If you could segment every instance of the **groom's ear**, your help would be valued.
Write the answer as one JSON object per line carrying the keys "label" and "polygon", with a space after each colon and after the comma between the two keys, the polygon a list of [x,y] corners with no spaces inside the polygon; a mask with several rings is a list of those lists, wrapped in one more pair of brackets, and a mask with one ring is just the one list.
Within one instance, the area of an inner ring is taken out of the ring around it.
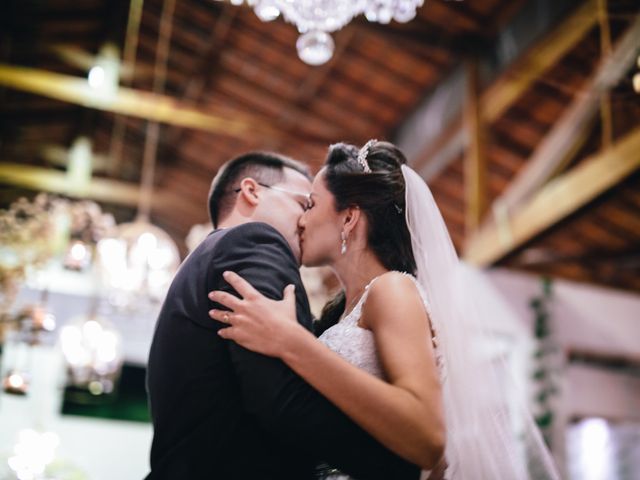
{"label": "groom's ear", "polygon": [[243,179],[240,183],[240,194],[244,200],[252,206],[256,206],[259,202],[258,196],[256,192],[258,187],[258,183],[252,178],[248,177]]}

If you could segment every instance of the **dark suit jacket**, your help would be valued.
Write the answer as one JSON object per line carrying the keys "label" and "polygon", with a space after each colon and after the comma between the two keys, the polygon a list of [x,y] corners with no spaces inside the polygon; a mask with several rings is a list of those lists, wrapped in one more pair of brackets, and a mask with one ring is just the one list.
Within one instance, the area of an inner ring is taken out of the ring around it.
{"label": "dark suit jacket", "polygon": [[218,336],[216,332],[223,325],[208,317],[208,311],[217,305],[208,300],[207,293],[212,290],[231,290],[221,275],[225,270],[236,271],[267,297],[281,299],[284,286],[295,283],[298,322],[311,329],[311,317],[307,297],[299,275],[298,265],[285,239],[274,228],[262,223],[249,223],[234,228],[214,231],[183,263],[170,288],[158,319],[148,363],[147,383],[154,429],[149,479],[283,479],[300,480],[312,477],[313,467],[318,460],[324,460],[359,479],[418,479],[418,469],[390,452],[362,430],[279,360],[254,353]]}

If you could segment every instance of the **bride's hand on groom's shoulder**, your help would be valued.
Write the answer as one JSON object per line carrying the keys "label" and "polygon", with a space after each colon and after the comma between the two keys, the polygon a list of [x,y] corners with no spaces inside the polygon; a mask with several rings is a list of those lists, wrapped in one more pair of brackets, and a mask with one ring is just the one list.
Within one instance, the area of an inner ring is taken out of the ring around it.
{"label": "bride's hand on groom's shoulder", "polygon": [[267,298],[240,276],[232,272],[225,272],[223,276],[228,283],[234,288],[241,298],[222,291],[214,291],[209,293],[209,298],[229,309],[229,311],[213,309],[209,313],[210,317],[227,325],[218,331],[221,337],[232,340],[250,350],[269,356],[280,357],[299,340],[301,333],[308,332],[296,321],[296,308],[295,289],[294,285],[289,285],[285,288],[283,299],[278,301]]}

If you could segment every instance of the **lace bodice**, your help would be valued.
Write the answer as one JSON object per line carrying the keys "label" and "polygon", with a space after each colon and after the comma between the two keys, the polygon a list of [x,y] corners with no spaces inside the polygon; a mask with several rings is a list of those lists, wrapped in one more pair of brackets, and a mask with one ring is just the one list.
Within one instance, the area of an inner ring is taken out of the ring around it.
{"label": "lace bodice", "polygon": [[[364,292],[354,308],[335,325],[326,330],[318,339],[352,364],[380,378],[386,378],[378,357],[373,333],[367,329],[360,327],[358,323],[361,317],[363,305],[366,301],[371,285],[380,277],[375,277],[365,288]],[[438,367],[442,376],[442,361],[438,346],[437,337],[432,327],[432,339]],[[405,274],[413,280],[419,292],[426,310],[430,315],[430,307],[426,296],[413,275]]]}
{"label": "lace bodice", "polygon": [[[380,378],[385,378],[384,371],[378,357],[373,332],[358,325],[362,312],[362,308],[365,303],[371,286],[380,277],[375,277],[366,287],[361,297],[351,312],[347,313],[337,324],[324,331],[318,339],[350,363]],[[437,366],[440,374],[441,381],[444,381],[444,365],[435,330],[431,325],[432,339]],[[418,290],[428,315],[431,317],[431,309],[425,293],[413,275],[405,274],[412,279]],[[332,474],[320,477],[326,480],[353,480],[348,476],[334,469]],[[429,477],[429,471],[422,471],[421,480]]]}
{"label": "lace bodice", "polygon": [[361,311],[367,296],[371,282],[365,289],[363,294],[353,309],[336,324],[325,331],[319,338],[327,346],[352,364],[380,378],[384,378],[383,371],[376,350],[374,336],[370,330],[361,327],[357,324],[361,316]]}

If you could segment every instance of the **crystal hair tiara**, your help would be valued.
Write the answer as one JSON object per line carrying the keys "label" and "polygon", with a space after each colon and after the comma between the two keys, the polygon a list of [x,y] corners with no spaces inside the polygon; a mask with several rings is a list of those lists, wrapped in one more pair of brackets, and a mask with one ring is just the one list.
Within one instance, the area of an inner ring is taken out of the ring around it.
{"label": "crystal hair tiara", "polygon": [[370,147],[378,141],[374,139],[371,139],[359,150],[357,159],[358,163],[362,166],[365,173],[372,173],[368,163],[367,157]]}

